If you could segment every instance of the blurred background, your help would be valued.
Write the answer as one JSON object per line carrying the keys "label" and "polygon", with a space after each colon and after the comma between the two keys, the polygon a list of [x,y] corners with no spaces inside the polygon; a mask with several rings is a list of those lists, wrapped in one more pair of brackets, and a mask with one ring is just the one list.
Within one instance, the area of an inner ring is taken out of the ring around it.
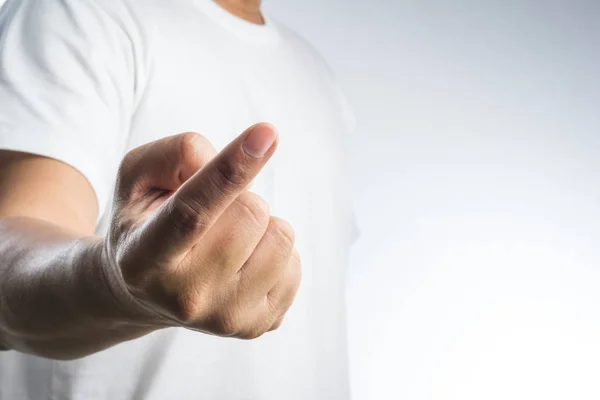
{"label": "blurred background", "polygon": [[362,235],[353,247],[348,290],[353,400],[498,399],[600,399],[600,111],[600,0],[562,0],[431,1],[375,0],[265,0],[265,10],[306,37],[328,59],[353,106],[359,125],[347,144],[352,155],[356,210]]}

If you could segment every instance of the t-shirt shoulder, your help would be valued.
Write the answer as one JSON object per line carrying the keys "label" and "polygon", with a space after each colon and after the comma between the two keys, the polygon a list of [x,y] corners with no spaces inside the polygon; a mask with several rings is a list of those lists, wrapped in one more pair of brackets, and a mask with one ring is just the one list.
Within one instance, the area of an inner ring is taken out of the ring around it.
{"label": "t-shirt shoulder", "polygon": [[328,65],[324,58],[313,45],[310,44],[303,36],[293,29],[288,26],[281,23],[271,17],[271,19],[276,25],[278,31],[283,38],[285,43],[294,47],[295,50],[310,55],[314,62],[321,68],[322,72],[333,77],[331,69]]}
{"label": "t-shirt shoulder", "polygon": [[321,74],[326,77],[334,94],[338,100],[345,126],[346,133],[353,133],[357,125],[357,121],[353,109],[337,79],[336,75],[333,70],[318,50],[313,46],[300,34],[291,28],[275,21],[277,28],[281,34],[289,44],[299,51],[309,55]]}

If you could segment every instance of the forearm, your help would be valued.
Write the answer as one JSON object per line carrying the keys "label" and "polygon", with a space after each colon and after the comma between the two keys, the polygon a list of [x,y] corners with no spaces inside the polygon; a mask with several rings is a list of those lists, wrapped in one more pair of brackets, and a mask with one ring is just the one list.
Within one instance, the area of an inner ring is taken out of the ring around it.
{"label": "forearm", "polygon": [[125,293],[120,293],[114,284],[114,277],[107,276],[107,267],[104,263],[102,238],[83,237],[43,221],[27,218],[9,218],[0,220],[0,346],[7,348],[51,358],[62,359],[78,358],[148,333],[157,328],[135,317]]}

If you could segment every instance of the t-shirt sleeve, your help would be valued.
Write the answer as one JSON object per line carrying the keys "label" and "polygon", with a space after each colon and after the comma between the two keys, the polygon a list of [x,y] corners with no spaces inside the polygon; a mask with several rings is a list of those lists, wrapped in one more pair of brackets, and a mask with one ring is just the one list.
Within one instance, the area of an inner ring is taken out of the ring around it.
{"label": "t-shirt sleeve", "polygon": [[109,200],[118,165],[124,152],[132,109],[134,86],[131,47],[120,25],[93,0],[7,0],[0,10],[0,149],[32,153],[56,159],[68,164],[80,171],[90,183],[96,193],[100,217],[104,211]]}

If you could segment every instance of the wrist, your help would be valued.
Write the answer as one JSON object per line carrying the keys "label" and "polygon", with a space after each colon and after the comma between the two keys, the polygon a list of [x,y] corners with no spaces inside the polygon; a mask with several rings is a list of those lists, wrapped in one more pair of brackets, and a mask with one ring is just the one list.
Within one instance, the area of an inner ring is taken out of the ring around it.
{"label": "wrist", "polygon": [[86,249],[83,255],[83,264],[89,273],[85,279],[89,280],[88,284],[83,287],[91,287],[98,300],[95,306],[96,312],[100,319],[114,326],[140,326],[146,329],[152,328],[157,329],[165,327],[164,321],[156,315],[131,294],[124,281],[120,270],[113,260],[108,250],[104,239],[99,237],[84,238]]}

